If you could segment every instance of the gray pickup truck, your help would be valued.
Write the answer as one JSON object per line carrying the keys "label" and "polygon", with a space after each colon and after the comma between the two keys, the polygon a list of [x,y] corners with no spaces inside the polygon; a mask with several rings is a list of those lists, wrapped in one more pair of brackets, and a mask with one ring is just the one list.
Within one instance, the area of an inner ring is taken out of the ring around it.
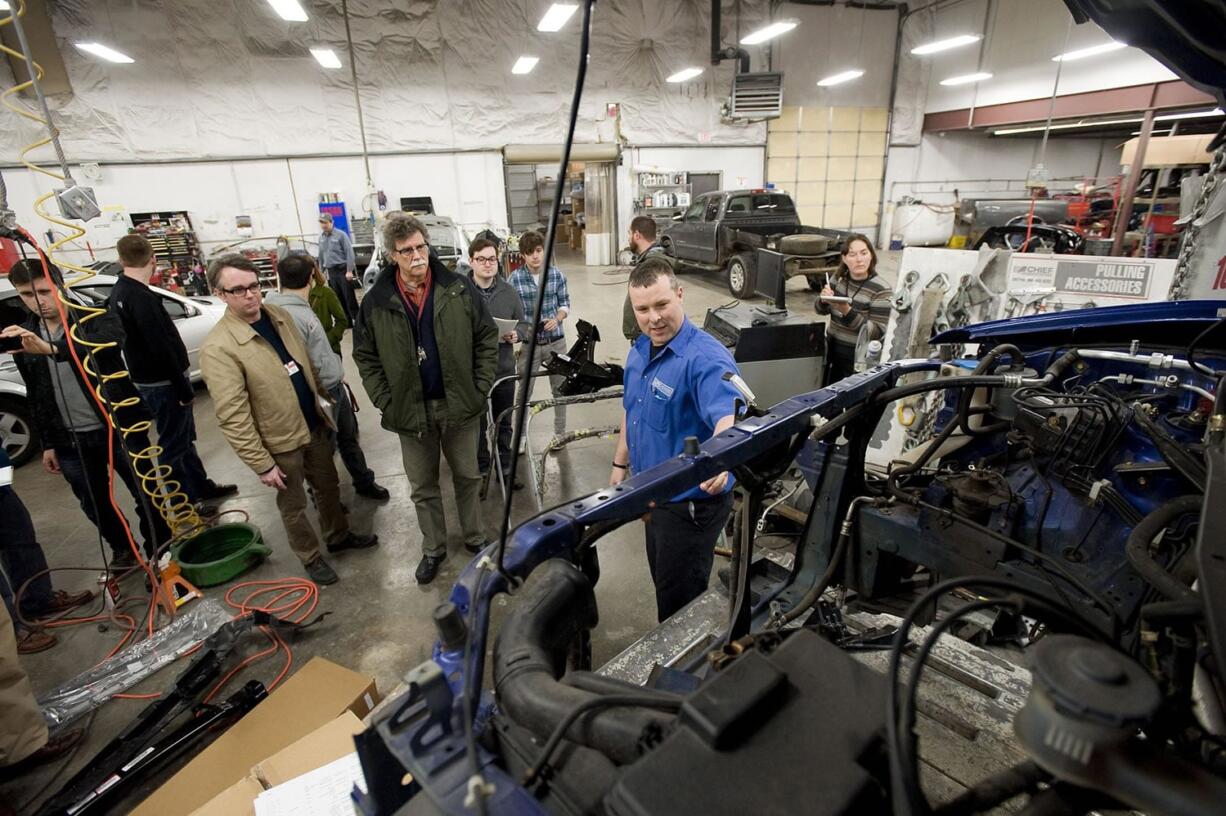
{"label": "gray pickup truck", "polygon": [[677,259],[677,265],[724,273],[730,292],[737,298],[748,298],[754,295],[757,276],[757,251],[763,249],[783,253],[785,274],[789,277],[804,275],[811,290],[821,290],[829,274],[837,268],[841,246],[849,233],[801,225],[793,200],[785,193],[769,189],[713,191],[697,197],[691,207],[673,217],[674,223],[664,231],[660,241],[666,252]]}

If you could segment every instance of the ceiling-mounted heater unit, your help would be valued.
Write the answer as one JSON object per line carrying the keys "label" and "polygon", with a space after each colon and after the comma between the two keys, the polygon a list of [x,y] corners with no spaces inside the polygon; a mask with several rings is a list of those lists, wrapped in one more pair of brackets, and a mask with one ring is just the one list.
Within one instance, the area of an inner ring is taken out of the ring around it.
{"label": "ceiling-mounted heater unit", "polygon": [[759,72],[734,74],[732,89],[726,111],[726,117],[736,120],[763,120],[781,117],[783,89],[783,76],[782,72]]}

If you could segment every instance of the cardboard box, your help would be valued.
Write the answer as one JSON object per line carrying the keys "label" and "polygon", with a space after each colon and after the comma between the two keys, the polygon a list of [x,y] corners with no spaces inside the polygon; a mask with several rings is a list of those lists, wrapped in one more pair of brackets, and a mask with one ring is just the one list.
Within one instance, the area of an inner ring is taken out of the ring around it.
{"label": "cardboard box", "polygon": [[229,796],[240,795],[233,788],[243,783],[255,766],[331,722],[347,710],[359,718],[365,716],[379,700],[375,680],[316,656],[173,776],[133,811],[134,816],[169,816],[190,814],[224,791]]}

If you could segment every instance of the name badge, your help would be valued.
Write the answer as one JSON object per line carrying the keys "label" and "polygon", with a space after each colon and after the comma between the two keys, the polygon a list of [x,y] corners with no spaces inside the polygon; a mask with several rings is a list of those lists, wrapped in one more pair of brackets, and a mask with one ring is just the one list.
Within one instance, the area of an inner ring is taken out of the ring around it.
{"label": "name badge", "polygon": [[674,388],[661,381],[659,378],[653,378],[651,384],[651,388],[654,394],[658,399],[667,400],[673,396]]}
{"label": "name badge", "polygon": [[300,369],[296,361],[291,360],[283,364],[287,372],[291,377],[294,375],[299,373]]}

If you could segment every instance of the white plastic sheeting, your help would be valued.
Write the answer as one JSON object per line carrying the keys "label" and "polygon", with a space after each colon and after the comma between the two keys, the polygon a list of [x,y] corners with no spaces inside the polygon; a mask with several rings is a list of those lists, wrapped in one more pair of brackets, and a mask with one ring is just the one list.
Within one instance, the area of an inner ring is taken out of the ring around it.
{"label": "white plastic sheeting", "polygon": [[[339,2],[302,1],[311,20],[302,24],[281,21],[262,0],[59,0],[48,4],[74,94],[50,99],[69,160],[129,160],[354,153],[361,149]],[[578,53],[579,16],[552,35],[534,29],[547,4],[533,0],[350,0],[349,7],[369,148],[378,152],[494,148],[510,143],[558,143],[563,133]],[[584,143],[616,139],[615,123],[605,118],[605,103],[621,103],[620,135],[631,144],[693,143],[698,137],[717,144],[761,144],[764,125],[721,122],[718,108],[730,89],[733,63],[709,67],[709,4],[703,0],[602,0],[595,9],[591,58],[576,140]],[[768,0],[739,0],[740,21],[732,4],[725,4],[724,43],[768,17]],[[38,129],[1,112],[0,159],[11,160]],[[80,53],[71,43],[86,40],[100,41],[134,57],[134,65],[112,65]],[[308,55],[308,46],[331,46],[346,64],[342,70],[324,70]],[[664,77],[688,65],[708,66],[702,78],[679,85],[665,84]],[[509,67],[520,54],[538,55],[541,63],[528,75],[512,76]]]}

